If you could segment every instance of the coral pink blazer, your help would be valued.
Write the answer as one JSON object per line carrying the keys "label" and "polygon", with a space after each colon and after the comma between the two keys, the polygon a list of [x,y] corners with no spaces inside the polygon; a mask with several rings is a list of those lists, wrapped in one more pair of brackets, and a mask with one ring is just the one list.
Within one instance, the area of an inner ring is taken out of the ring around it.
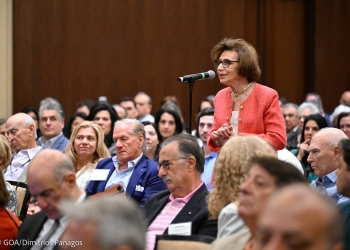
{"label": "coral pink blazer", "polygon": [[[241,103],[238,119],[238,135],[244,136],[254,134],[270,142],[270,143],[276,150],[280,150],[284,148],[286,144],[286,131],[283,116],[279,105],[277,92],[274,89],[255,83],[254,89],[245,101]],[[227,87],[227,88],[220,90],[214,98],[214,105],[215,109],[214,118],[214,125],[212,131],[216,130],[225,123],[230,124],[233,106],[235,105],[231,97],[231,88]],[[213,152],[218,152],[221,147],[217,147],[210,134],[208,142],[209,149]]]}

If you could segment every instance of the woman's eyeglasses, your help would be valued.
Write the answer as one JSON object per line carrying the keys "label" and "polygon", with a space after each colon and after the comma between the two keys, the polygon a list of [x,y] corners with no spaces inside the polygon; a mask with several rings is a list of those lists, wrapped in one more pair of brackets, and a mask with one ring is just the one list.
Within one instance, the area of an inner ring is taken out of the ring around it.
{"label": "woman's eyeglasses", "polygon": [[214,64],[217,69],[220,65],[221,63],[225,69],[226,68],[229,67],[232,63],[236,62],[240,62],[238,61],[233,61],[226,59],[222,60],[216,60],[215,59]]}

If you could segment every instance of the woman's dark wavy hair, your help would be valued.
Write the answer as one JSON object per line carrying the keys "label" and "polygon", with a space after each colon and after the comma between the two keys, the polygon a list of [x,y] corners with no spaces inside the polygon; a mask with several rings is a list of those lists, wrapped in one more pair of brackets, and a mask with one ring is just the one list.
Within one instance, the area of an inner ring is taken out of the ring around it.
{"label": "woman's dark wavy hair", "polygon": [[[301,132],[301,138],[300,143],[302,143],[306,140],[305,139],[304,133],[307,122],[311,120],[316,122],[318,126],[319,130],[324,128],[328,127],[327,121],[325,119],[322,115],[318,114],[312,114],[308,116],[307,116],[304,121],[303,129]],[[309,155],[309,153],[305,153],[305,154],[301,161],[304,165],[305,166],[309,165],[308,164],[307,159]],[[312,173],[313,173],[313,169],[310,169]]]}
{"label": "woman's dark wavy hair", "polygon": [[[183,129],[183,127],[181,119],[179,115],[176,111],[171,109],[161,108],[156,113],[154,117],[155,117],[155,123],[159,128],[159,123],[162,115],[165,113],[167,113],[173,116],[175,121],[176,126],[175,133],[175,134],[179,134],[182,133]],[[160,141],[163,142],[163,138],[161,135]]]}
{"label": "woman's dark wavy hair", "polygon": [[327,121],[325,119],[322,115],[318,114],[312,114],[308,116],[307,116],[304,121],[303,129],[301,135],[301,139],[300,141],[301,143],[305,141],[305,138],[304,133],[307,122],[311,120],[316,122],[318,126],[319,130],[323,128],[329,127],[328,126]]}
{"label": "woman's dark wavy hair", "polygon": [[158,139],[159,143],[158,142],[157,148],[155,152],[155,156],[158,156],[159,154],[161,142],[162,137],[156,124],[148,121],[145,121],[141,123],[145,126],[150,125],[155,129]]}
{"label": "woman's dark wavy hair", "polygon": [[77,112],[73,114],[70,118],[67,124],[67,128],[64,129],[64,133],[65,137],[69,139],[72,133],[72,131],[71,130],[73,121],[78,117],[80,117],[85,120],[88,120],[88,118],[86,114],[82,112]]}
{"label": "woman's dark wavy hair", "polygon": [[101,111],[105,110],[109,112],[111,120],[111,130],[108,135],[105,136],[104,142],[107,148],[109,148],[113,143],[113,130],[115,122],[120,119],[114,108],[108,103],[106,102],[98,102],[94,105],[93,105],[90,111],[88,118],[89,121],[93,121],[94,118],[99,111]]}

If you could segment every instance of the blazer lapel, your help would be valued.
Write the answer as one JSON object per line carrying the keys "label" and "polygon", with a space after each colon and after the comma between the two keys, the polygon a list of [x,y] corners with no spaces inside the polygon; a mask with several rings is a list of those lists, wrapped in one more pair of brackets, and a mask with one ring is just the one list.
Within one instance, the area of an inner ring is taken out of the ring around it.
{"label": "blazer lapel", "polygon": [[[208,192],[204,183],[202,185],[178,214],[171,223],[171,224],[187,222],[190,222],[194,215],[202,209],[204,209],[199,204],[202,199],[205,199],[205,197],[208,193]],[[168,232],[168,228],[167,228],[164,233],[165,234],[169,233]]]}
{"label": "blazer lapel", "polygon": [[148,226],[150,225],[159,214],[165,206],[167,203],[169,199],[170,191],[167,191],[166,195],[159,199],[154,201],[150,209],[150,214],[146,217],[148,217]]}
{"label": "blazer lapel", "polygon": [[126,192],[130,197],[135,192],[135,188],[139,181],[141,177],[146,171],[147,169],[145,156],[143,155],[137,165],[136,165],[134,170],[129,180],[128,186],[127,187]]}

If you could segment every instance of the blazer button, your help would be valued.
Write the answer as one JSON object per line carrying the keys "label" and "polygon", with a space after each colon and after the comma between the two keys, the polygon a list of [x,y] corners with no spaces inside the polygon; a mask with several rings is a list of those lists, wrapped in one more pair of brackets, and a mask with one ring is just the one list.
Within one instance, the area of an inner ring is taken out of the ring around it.
{"label": "blazer button", "polygon": [[242,122],[242,119],[240,118],[237,120],[240,122]]}
{"label": "blazer button", "polygon": [[241,106],[240,105],[240,109],[243,109],[245,107]]}
{"label": "blazer button", "polygon": [[227,122],[229,119],[227,116],[226,118]]}

